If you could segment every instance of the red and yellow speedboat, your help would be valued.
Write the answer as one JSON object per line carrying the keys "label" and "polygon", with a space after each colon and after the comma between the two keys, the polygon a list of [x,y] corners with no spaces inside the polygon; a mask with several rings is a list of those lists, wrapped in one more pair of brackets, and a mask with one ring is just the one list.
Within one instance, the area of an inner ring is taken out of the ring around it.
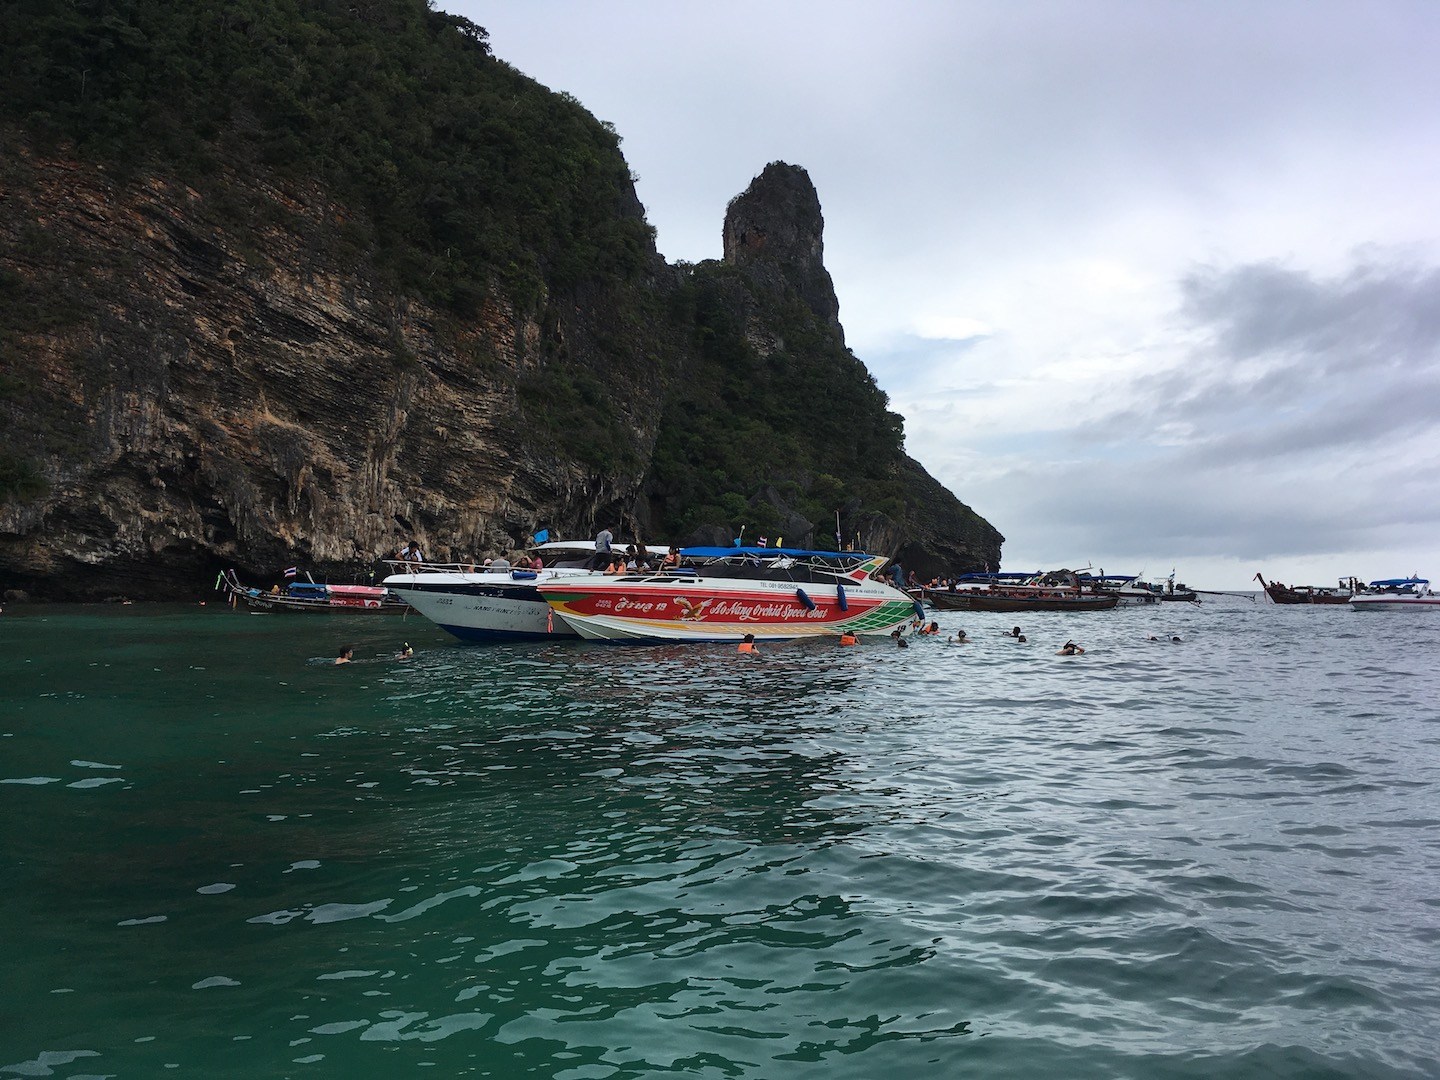
{"label": "red and yellow speedboat", "polygon": [[556,615],[583,638],[613,641],[739,641],[751,633],[758,641],[857,634],[884,635],[925,613],[909,595],[872,576],[886,563],[886,558],[855,552],[830,552],[780,548],[730,548],[688,548],[680,551],[681,565],[658,573],[603,576],[539,583],[536,587]]}

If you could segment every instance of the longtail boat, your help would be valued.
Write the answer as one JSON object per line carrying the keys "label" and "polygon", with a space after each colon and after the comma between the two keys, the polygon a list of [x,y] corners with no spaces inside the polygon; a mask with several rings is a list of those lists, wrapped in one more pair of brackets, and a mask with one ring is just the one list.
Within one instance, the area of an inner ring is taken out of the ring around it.
{"label": "longtail boat", "polygon": [[1267,582],[1258,571],[1254,579],[1259,581],[1268,597],[1276,604],[1285,605],[1313,604],[1334,605],[1347,604],[1360,590],[1358,581],[1353,577],[1335,587],[1298,586],[1291,587],[1275,581]]}
{"label": "longtail boat", "polygon": [[234,569],[226,569],[217,579],[216,588],[227,593],[233,606],[243,601],[250,608],[262,611],[349,613],[402,613],[409,610],[409,605],[396,594],[383,587],[354,584],[334,584],[294,580],[265,589],[243,584]]}
{"label": "longtail boat", "polygon": [[965,574],[956,579],[956,588],[925,589],[924,600],[936,609],[1003,612],[1038,611],[1085,611],[1114,609],[1121,601],[1115,593],[1086,592],[1077,574],[1069,569],[1031,574],[1008,572]]}

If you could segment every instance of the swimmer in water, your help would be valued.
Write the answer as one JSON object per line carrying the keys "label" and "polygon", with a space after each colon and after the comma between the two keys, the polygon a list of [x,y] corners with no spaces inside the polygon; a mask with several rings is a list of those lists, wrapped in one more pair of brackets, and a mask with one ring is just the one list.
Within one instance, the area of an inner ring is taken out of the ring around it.
{"label": "swimmer in water", "polygon": [[947,639],[948,643],[965,645],[971,643],[965,631],[962,629],[957,630],[955,634]]}
{"label": "swimmer in water", "polygon": [[1071,656],[1072,655],[1083,654],[1084,649],[1077,645],[1072,641],[1067,641],[1061,649],[1057,651],[1057,655]]}
{"label": "swimmer in water", "polygon": [[403,644],[401,649],[396,655],[396,660],[407,660],[413,657],[414,651],[408,642]]}
{"label": "swimmer in water", "polygon": [[755,644],[755,637],[753,633],[747,633],[742,641],[738,646],[737,652],[755,654],[757,651]]}
{"label": "swimmer in water", "polygon": [[353,647],[347,646],[340,650],[334,662],[335,665],[347,664],[352,663],[352,659],[354,650]]}

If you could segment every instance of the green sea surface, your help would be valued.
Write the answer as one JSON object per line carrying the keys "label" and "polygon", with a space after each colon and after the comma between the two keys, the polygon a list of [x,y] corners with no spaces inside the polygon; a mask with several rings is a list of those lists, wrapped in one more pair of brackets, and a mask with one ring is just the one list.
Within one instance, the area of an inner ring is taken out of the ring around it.
{"label": "green sea surface", "polygon": [[[1440,617],[1272,607],[1243,596],[1201,604],[1025,618],[1026,645],[1000,636],[1016,616],[937,612],[943,634],[898,651],[888,639],[768,645],[753,659],[728,646],[462,645],[415,616],[254,615],[221,607],[7,607],[0,621],[0,1077],[827,1077],[1440,1077]],[[1088,650],[1077,658],[1054,653],[1071,636]],[[346,644],[360,663],[331,663]],[[946,643],[962,627],[974,644]]]}

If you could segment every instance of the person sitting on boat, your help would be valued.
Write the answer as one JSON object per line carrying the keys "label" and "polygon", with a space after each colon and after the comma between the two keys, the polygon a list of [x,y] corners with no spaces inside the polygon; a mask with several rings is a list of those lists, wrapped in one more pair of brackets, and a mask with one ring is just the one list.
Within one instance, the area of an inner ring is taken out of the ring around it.
{"label": "person sitting on boat", "polygon": [[512,569],[511,564],[503,552],[489,561],[490,572],[507,573]]}
{"label": "person sitting on boat", "polygon": [[348,664],[353,662],[352,660],[354,651],[353,647],[347,646],[341,648],[334,662],[335,665]]}
{"label": "person sitting on boat", "polygon": [[403,561],[418,563],[425,561],[418,542],[412,539],[399,553],[399,558]]}
{"label": "person sitting on boat", "polygon": [[662,564],[665,569],[672,569],[678,566],[680,561],[679,551],[672,544],[663,558]]}
{"label": "person sitting on boat", "polygon": [[626,569],[622,558],[616,556],[611,558],[607,564],[605,571],[606,574],[617,575],[624,574]]}
{"label": "person sitting on boat", "polygon": [[753,654],[757,652],[755,641],[755,637],[753,633],[747,633],[742,641],[738,646],[737,651],[741,653],[749,653]]}
{"label": "person sitting on boat", "polygon": [[1067,656],[1081,654],[1085,651],[1084,649],[1073,642],[1068,640],[1061,649],[1057,651],[1057,655],[1063,655]]}

